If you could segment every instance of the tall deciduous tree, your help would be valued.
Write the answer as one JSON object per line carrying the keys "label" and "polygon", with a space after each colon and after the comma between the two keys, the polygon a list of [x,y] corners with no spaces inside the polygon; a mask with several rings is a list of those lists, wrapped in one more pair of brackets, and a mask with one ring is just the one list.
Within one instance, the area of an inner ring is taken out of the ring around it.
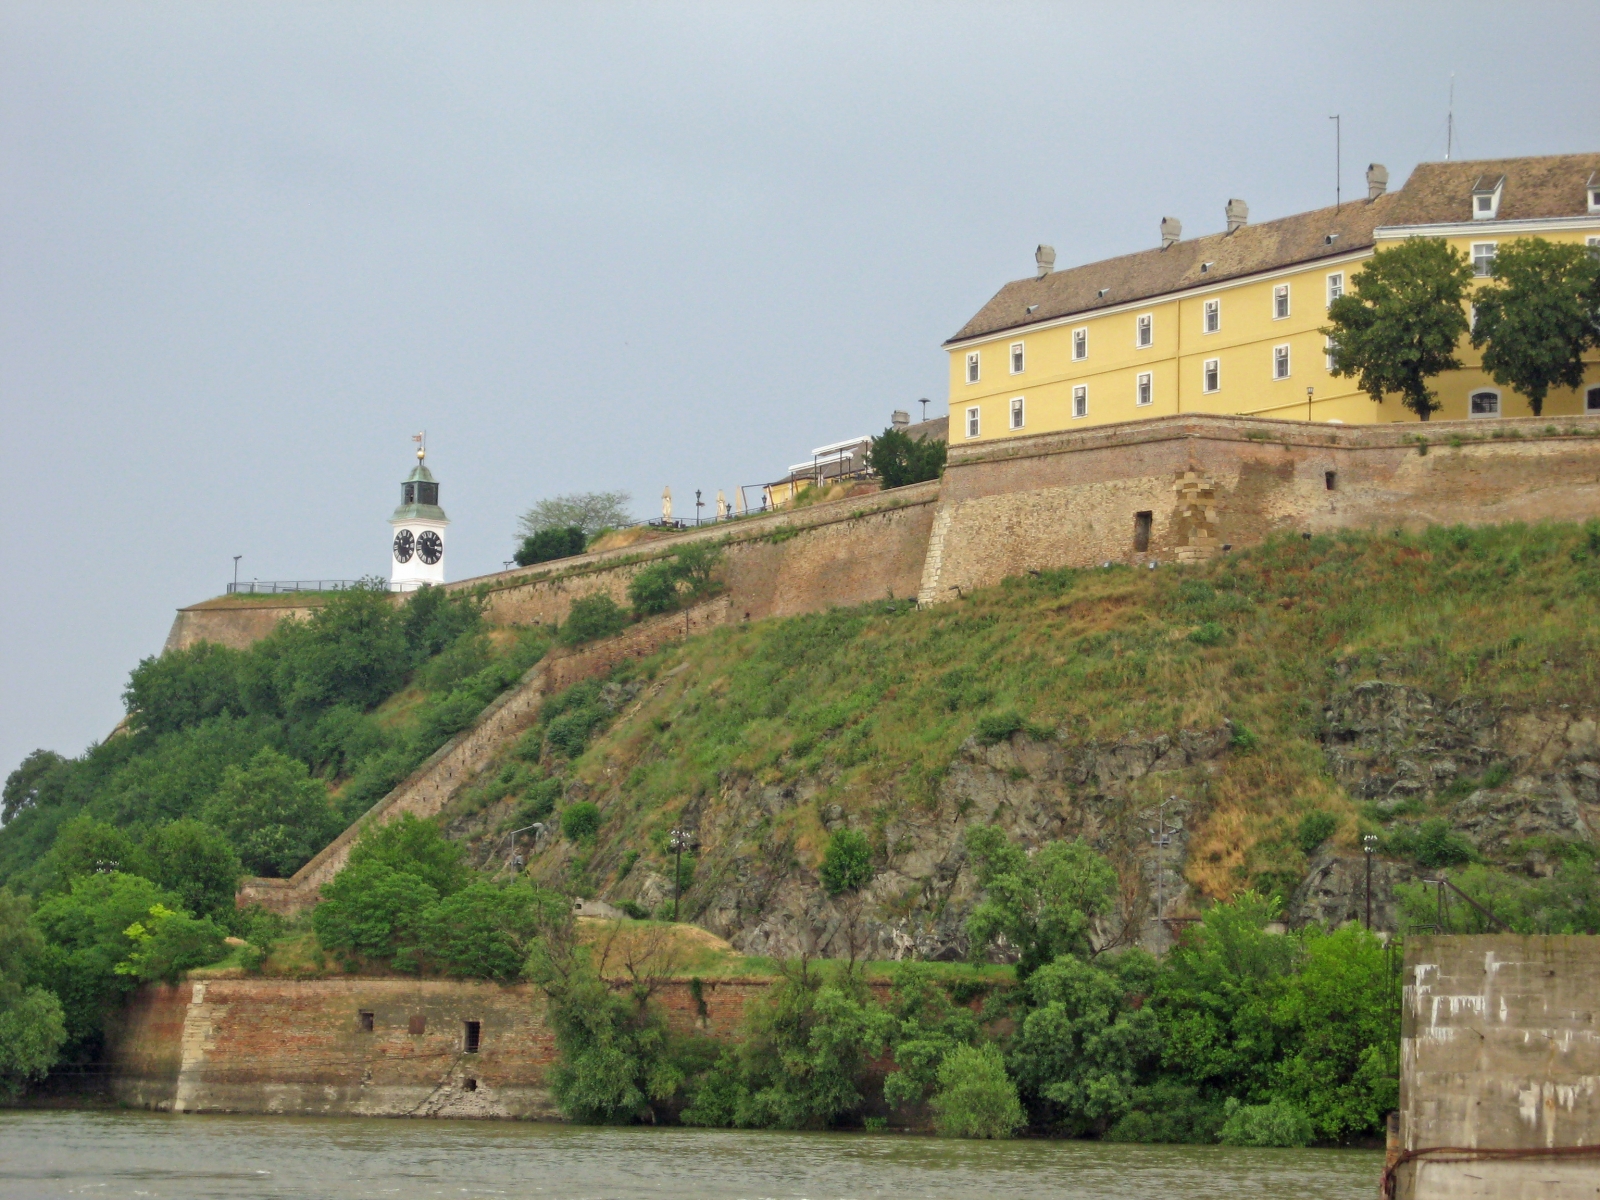
{"label": "tall deciduous tree", "polygon": [[592,537],[602,529],[628,524],[631,519],[628,510],[632,495],[623,491],[570,493],[539,500],[519,518],[518,538],[528,538],[545,530],[578,527],[586,537]]}
{"label": "tall deciduous tree", "polygon": [[1058,956],[1089,953],[1092,918],[1110,910],[1117,879],[1109,862],[1082,839],[1051,842],[1030,857],[1022,846],[1012,843],[998,826],[975,826],[968,830],[966,841],[984,897],[967,920],[966,930],[974,958],[1001,937],[1020,952],[1016,973],[1021,981]]}
{"label": "tall deciduous tree", "polygon": [[1525,396],[1537,417],[1551,388],[1578,388],[1585,382],[1584,353],[1600,346],[1600,261],[1583,246],[1535,238],[1518,239],[1500,248],[1494,262],[1495,281],[1476,293],[1472,344],[1483,351],[1483,368],[1496,382]]}
{"label": "tall deciduous tree", "polygon": [[947,447],[945,440],[933,438],[917,439],[902,431],[891,427],[881,435],[872,439],[867,456],[867,466],[879,476],[883,488],[888,489],[939,478],[945,466]]}
{"label": "tall deciduous tree", "polygon": [[1455,350],[1469,330],[1464,304],[1473,269],[1465,256],[1441,239],[1412,238],[1391,249],[1378,251],[1352,282],[1352,290],[1333,302],[1328,311],[1331,324],[1320,331],[1333,340],[1334,375],[1358,378],[1360,387],[1379,403],[1389,394],[1399,394],[1402,404],[1426,421],[1440,406],[1428,382],[1442,372],[1462,367]]}

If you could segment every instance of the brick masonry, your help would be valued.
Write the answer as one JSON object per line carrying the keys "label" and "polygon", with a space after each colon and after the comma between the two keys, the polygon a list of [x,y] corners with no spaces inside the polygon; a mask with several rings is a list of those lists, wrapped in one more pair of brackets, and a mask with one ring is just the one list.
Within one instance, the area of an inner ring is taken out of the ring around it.
{"label": "brick masonry", "polygon": [[[1524,419],[1357,427],[1197,414],[952,449],[935,521],[936,534],[919,594],[924,603],[937,603],[1029,570],[1153,561],[1172,563],[1208,557],[1227,546],[1249,546],[1276,532],[1583,519],[1600,514],[1600,418]],[[1140,513],[1148,514],[1148,545],[1136,549]]]}
{"label": "brick masonry", "polygon": [[[120,1104],[164,1111],[328,1115],[544,1118],[558,1117],[545,1080],[556,1051],[541,992],[531,986],[391,977],[293,980],[245,977],[198,979],[172,986],[148,985],[133,996],[111,1045],[112,1088]],[[698,1003],[688,980],[666,981],[653,996],[673,1029],[721,1038],[734,1036],[748,999],[769,985],[766,979],[703,980]],[[479,1022],[479,1049],[466,1052],[467,1021]],[[371,1030],[365,1029],[362,1013],[371,1013]]]}

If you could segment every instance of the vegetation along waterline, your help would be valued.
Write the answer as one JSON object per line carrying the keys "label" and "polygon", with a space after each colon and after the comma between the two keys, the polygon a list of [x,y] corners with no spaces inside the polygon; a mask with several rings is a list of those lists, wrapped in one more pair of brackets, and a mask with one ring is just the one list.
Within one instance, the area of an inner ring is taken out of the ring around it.
{"label": "vegetation along waterline", "polygon": [[[384,755],[402,775],[563,636],[605,636],[627,612],[574,614],[578,632],[485,630],[470,600],[390,604],[355,592],[245,652],[193,651],[140,665],[129,686],[130,731],[70,761],[40,752],[7,781],[0,861],[8,886],[4,978],[13,1088],[59,1061],[92,1062],[106,1013],[137,983],[204,966],[285,974],[376,970],[534,982],[545,998],[561,1052],[550,1086],[574,1119],[800,1128],[892,1123],[986,1138],[1022,1131],[1131,1140],[1298,1144],[1368,1138],[1394,1102],[1396,961],[1374,935],[1291,918],[1309,869],[1374,833],[1389,868],[1460,866],[1459,883],[1518,929],[1593,932],[1600,912],[1588,837],[1561,826],[1510,840],[1489,817],[1536,773],[1512,741],[1483,736],[1484,754],[1408,789],[1371,792],[1385,753],[1343,738],[1351,703],[1400,694],[1436,713],[1493,710],[1501,728],[1593,705],[1600,526],[1539,526],[1286,539],[1191,570],[1044,572],[924,613],[898,602],[720,630],[548,699],[540,720],[438,823],[403,821],[368,834],[312,916],[293,925],[230,907],[240,870],[289,872],[371,800]],[[718,970],[764,973],[774,980],[728,1046],[672,1031],[655,1001],[659,980]],[[1160,960],[1139,948],[1153,913],[1144,825],[1154,802],[1182,791],[1185,839],[1165,914],[1195,918]],[[747,952],[695,965],[657,916],[681,888],[680,913]],[[639,919],[602,927],[571,920],[570,896],[603,897]],[[715,561],[674,567],[667,605],[715,587]],[[535,820],[547,827],[520,873],[507,870],[503,834]],[[1185,753],[1115,778],[1096,768],[1165,740]],[[1398,874],[1401,905],[1433,913],[1433,895]],[[883,963],[899,934],[915,956],[953,961]],[[680,861],[671,831],[697,834]]]}

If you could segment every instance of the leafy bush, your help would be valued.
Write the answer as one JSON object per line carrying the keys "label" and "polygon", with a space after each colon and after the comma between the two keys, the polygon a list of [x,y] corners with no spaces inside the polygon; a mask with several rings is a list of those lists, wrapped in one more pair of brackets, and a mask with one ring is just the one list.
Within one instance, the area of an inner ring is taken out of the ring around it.
{"label": "leafy bush", "polygon": [[312,923],[319,945],[352,962],[362,958],[391,960],[398,969],[414,968],[423,919],[438,897],[437,891],[418,875],[396,869],[378,860],[349,865],[322,888],[323,902],[312,911]]}
{"label": "leafy bush", "polygon": [[1226,1145],[1268,1147],[1299,1147],[1307,1145],[1313,1140],[1313,1131],[1310,1119],[1303,1110],[1287,1100],[1275,1099],[1261,1105],[1241,1105],[1237,1099],[1228,1098],[1224,1113],[1225,1119],[1218,1138]]}
{"label": "leafy bush", "polygon": [[426,882],[440,897],[449,897],[466,886],[473,874],[464,861],[464,850],[460,843],[445,838],[436,824],[404,812],[396,820],[367,826],[350,852],[349,863],[353,866],[375,863],[416,876]]}
{"label": "leafy bush", "polygon": [[209,917],[197,919],[188,913],[171,910],[158,903],[150,908],[146,917],[133,923],[123,933],[132,944],[126,958],[114,967],[115,973],[133,977],[142,982],[161,981],[173,984],[184,971],[217,961],[225,955],[224,932]]}
{"label": "leafy bush", "polygon": [[579,801],[567,806],[561,814],[561,826],[564,837],[576,842],[592,841],[600,827],[602,818],[599,808],[591,801]]}
{"label": "leafy bush", "polygon": [[1300,820],[1295,837],[1296,843],[1307,858],[1313,857],[1322,844],[1337,830],[1339,823],[1338,818],[1330,813],[1320,810],[1309,813]]}
{"label": "leafy bush", "polygon": [[1224,1104],[1203,1099],[1198,1088],[1171,1077],[1159,1077],[1146,1086],[1135,1089],[1131,1108],[1105,1135],[1105,1140],[1119,1142],[1198,1144],[1216,1144],[1224,1119]]}
{"label": "leafy bush", "polygon": [[931,1102],[942,1136],[985,1139],[1010,1137],[1026,1123],[1016,1085],[1006,1073],[1004,1060],[997,1046],[989,1043],[980,1046],[960,1045],[951,1050],[938,1069],[938,1090]]}
{"label": "leafy bush", "polygon": [[1214,621],[1206,621],[1188,633],[1188,639],[1191,643],[1205,647],[1213,647],[1221,645],[1227,641],[1229,636],[1227,628],[1218,622]]}
{"label": "leafy bush", "polygon": [[233,915],[236,889],[243,870],[240,857],[224,834],[214,827],[191,819],[182,819],[153,830],[142,847],[142,864],[148,878],[177,895],[185,908],[200,915],[212,915],[225,919]]}
{"label": "leafy bush", "polygon": [[897,1069],[884,1080],[884,1101],[897,1107],[921,1103],[938,1082],[938,1071],[947,1056],[959,1046],[976,1044],[979,1039],[979,1024],[969,1009],[955,1003],[926,963],[905,960],[895,966],[889,1002],[889,1036]]}
{"label": "leafy bush", "polygon": [[943,473],[948,449],[945,439],[930,437],[919,439],[892,427],[871,441],[866,460],[868,468],[880,477],[882,488],[889,489],[938,478]]}
{"label": "leafy bush", "polygon": [[524,567],[581,554],[586,550],[587,536],[582,528],[575,525],[567,525],[542,529],[523,538],[513,557],[517,564]]}
{"label": "leafy bush", "polygon": [[865,835],[855,830],[838,829],[830,837],[820,869],[820,878],[829,895],[858,890],[869,882],[873,876],[872,849]]}
{"label": "leafy bush", "polygon": [[1020,981],[1059,955],[1086,952],[1092,918],[1109,910],[1116,885],[1116,873],[1107,860],[1081,839],[1051,842],[1031,857],[998,827],[971,826],[965,838],[984,897],[968,918],[966,929],[973,957],[982,956],[993,942],[1002,936],[1021,953],[1016,970]]}
{"label": "leafy bush", "polygon": [[1476,852],[1471,842],[1452,829],[1448,821],[1441,817],[1433,817],[1424,821],[1414,829],[1403,828],[1395,831],[1388,839],[1388,849],[1391,854],[1411,857],[1422,867],[1435,868],[1463,865],[1476,859]]}
{"label": "leafy bush", "polygon": [[669,563],[656,563],[641,569],[630,581],[628,587],[628,597],[636,612],[644,616],[660,614],[671,610],[678,603],[678,580]]}
{"label": "leafy bush", "polygon": [[994,745],[1009,739],[1013,734],[1023,729],[1024,723],[1021,717],[1013,709],[981,716],[977,722],[976,735],[981,744]]}
{"label": "leafy bush", "polygon": [[607,595],[597,594],[578,599],[571,605],[567,621],[560,627],[559,636],[562,643],[571,646],[615,635],[628,625],[628,614]]}
{"label": "leafy bush", "polygon": [[520,976],[535,938],[550,920],[566,912],[567,902],[562,896],[520,880],[504,887],[487,882],[475,882],[427,909],[420,924],[422,954],[429,964],[448,975],[512,982]]}

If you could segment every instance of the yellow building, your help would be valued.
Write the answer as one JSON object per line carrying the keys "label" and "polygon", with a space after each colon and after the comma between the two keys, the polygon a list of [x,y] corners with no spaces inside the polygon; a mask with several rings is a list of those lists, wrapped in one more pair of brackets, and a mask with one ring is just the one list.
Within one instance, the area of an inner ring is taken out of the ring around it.
{"label": "yellow building", "polygon": [[[1324,335],[1328,308],[1377,249],[1411,236],[1441,237],[1468,254],[1485,277],[1497,245],[1523,236],[1586,243],[1600,252],[1600,154],[1420,164],[1400,191],[1388,192],[1385,168],[1371,166],[1366,199],[1253,225],[1243,200],[1227,202],[1227,231],[1184,241],[1177,220],[1163,219],[1158,248],[1056,272],[1052,248],[1039,246],[1037,276],[1007,284],[945,345],[950,357],[950,439],[951,445],[1189,412],[1364,423],[1418,419],[1393,396],[1375,404],[1351,379],[1331,375]],[[1530,415],[1527,400],[1495,385],[1479,368],[1479,356],[1465,343],[1459,353],[1465,368],[1434,379],[1442,419]],[[1543,406],[1547,416],[1600,411],[1599,360],[1580,390],[1552,390]]]}

